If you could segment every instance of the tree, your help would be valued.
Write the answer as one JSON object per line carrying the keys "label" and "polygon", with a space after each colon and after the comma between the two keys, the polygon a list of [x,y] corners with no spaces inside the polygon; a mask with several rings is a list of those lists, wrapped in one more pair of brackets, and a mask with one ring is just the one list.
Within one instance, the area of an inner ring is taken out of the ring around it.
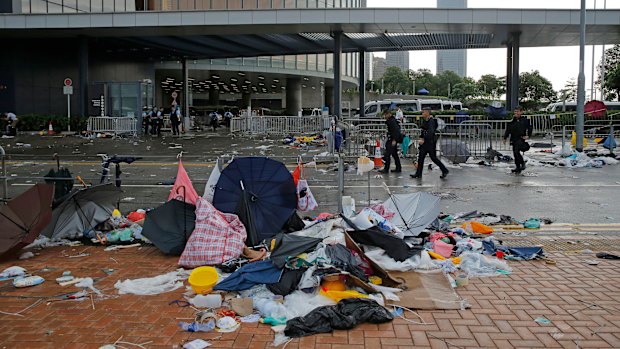
{"label": "tree", "polygon": [[564,88],[559,91],[558,92],[558,100],[563,101],[563,100],[572,101],[576,101],[577,97],[577,84],[575,80],[575,78],[570,78],[565,84]]}
{"label": "tree", "polygon": [[445,71],[440,74],[436,75],[437,90],[436,94],[440,95],[451,96],[451,89],[456,85],[463,82],[463,78],[462,78],[453,71]]}
{"label": "tree", "polygon": [[472,98],[479,96],[480,92],[476,83],[471,81],[466,81],[455,84],[451,93],[451,98],[454,99],[463,101]]}
{"label": "tree", "polygon": [[547,79],[540,75],[538,70],[530,72],[525,72],[520,74],[520,88],[519,86],[520,104],[527,109],[536,109],[541,104],[547,104],[555,99],[556,94],[552,87],[551,82]]}
{"label": "tree", "polygon": [[[616,98],[620,95],[620,89],[617,87],[613,87],[607,84],[607,77],[610,73],[614,75],[614,72],[620,64],[620,45],[617,44],[610,48],[605,51],[605,62],[600,62],[597,67],[598,73],[598,78],[596,81],[596,86],[600,87],[601,82],[602,70],[603,64],[605,68],[605,83],[604,87],[605,91],[605,100]],[[613,76],[610,80],[613,81]]]}
{"label": "tree", "polygon": [[395,93],[405,93],[410,90],[411,83],[409,79],[408,74],[397,67],[388,67],[383,75],[383,79],[384,93],[392,94]]}
{"label": "tree", "polygon": [[618,64],[607,73],[605,77],[605,85],[608,99],[615,99],[619,97],[620,93],[620,64]]}
{"label": "tree", "polygon": [[502,95],[506,93],[506,77],[498,77],[492,74],[487,74],[481,76],[477,83],[478,89],[481,93],[481,95],[492,99],[499,99]]}

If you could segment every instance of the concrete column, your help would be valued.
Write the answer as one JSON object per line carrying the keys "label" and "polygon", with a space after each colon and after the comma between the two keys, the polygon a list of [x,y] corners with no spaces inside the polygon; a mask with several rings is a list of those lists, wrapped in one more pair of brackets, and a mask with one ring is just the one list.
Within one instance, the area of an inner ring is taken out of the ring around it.
{"label": "concrete column", "polygon": [[334,114],[333,109],[334,111],[334,91],[332,86],[325,86],[325,90],[324,97],[325,99],[324,104],[329,110],[330,115]]}
{"label": "concrete column", "polygon": [[302,86],[301,79],[297,78],[287,78],[286,85],[286,110],[288,115],[296,116],[298,113],[298,111],[302,109]]}
{"label": "concrete column", "polygon": [[212,87],[209,90],[209,105],[218,106],[219,104],[219,99],[220,95],[219,90],[217,90]]}
{"label": "concrete column", "polygon": [[512,105],[511,110],[514,110],[515,107],[519,105],[519,94],[520,80],[519,76],[520,72],[519,67],[520,36],[520,32],[514,32],[512,39],[512,64],[511,99]]}
{"label": "concrete column", "polygon": [[78,80],[79,88],[79,100],[78,105],[79,117],[87,117],[88,115],[89,97],[88,93],[89,75],[89,58],[88,41],[86,37],[80,38],[79,57],[79,82]]}
{"label": "concrete column", "polygon": [[338,119],[342,119],[342,109],[341,105],[342,97],[342,79],[341,68],[342,46],[342,31],[337,31],[333,33],[334,39],[333,65],[334,73],[334,86],[333,90],[334,100],[332,115],[335,115]]}
{"label": "concrete column", "polygon": [[358,54],[359,56],[358,72],[359,82],[359,107],[360,111],[359,113],[360,117],[365,117],[365,91],[366,87],[365,64],[365,51],[359,50]]}
{"label": "concrete column", "polygon": [[507,110],[512,110],[512,95],[511,91],[512,83],[512,44],[510,41],[507,45],[507,57],[506,80],[506,104],[505,106]]}
{"label": "concrete column", "polygon": [[191,127],[190,122],[189,102],[190,98],[189,94],[190,89],[189,84],[189,70],[186,57],[184,57],[182,61],[182,67],[183,89],[183,94],[182,92],[183,100],[182,107],[183,123],[185,131],[189,131]]}
{"label": "concrete column", "polygon": [[251,107],[251,93],[242,93],[242,99],[240,108],[245,109],[249,107]]}

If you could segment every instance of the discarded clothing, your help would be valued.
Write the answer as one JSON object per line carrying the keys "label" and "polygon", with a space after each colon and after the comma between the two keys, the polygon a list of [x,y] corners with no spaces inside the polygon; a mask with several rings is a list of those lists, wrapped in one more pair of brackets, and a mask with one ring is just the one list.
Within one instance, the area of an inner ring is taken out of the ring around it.
{"label": "discarded clothing", "polygon": [[379,247],[386,251],[387,254],[395,260],[401,262],[421,252],[422,248],[410,248],[408,244],[401,239],[390,234],[384,232],[380,229],[374,227],[367,230],[353,231],[348,233],[354,241],[361,244]]}
{"label": "discarded clothing", "polygon": [[530,260],[535,259],[540,257],[544,257],[544,252],[542,247],[507,247],[508,251],[510,255],[521,260]]}
{"label": "discarded clothing", "polygon": [[368,279],[363,269],[362,270],[363,261],[352,254],[351,250],[347,249],[344,245],[336,244],[338,245],[330,245],[325,248],[326,256],[331,260],[331,264],[337,268],[341,270],[346,271],[366,282],[368,281]]}
{"label": "discarded clothing", "polygon": [[377,324],[391,321],[393,317],[386,309],[373,300],[367,299],[344,299],[334,306],[324,306],[316,309],[305,316],[292,319],[288,321],[284,332],[287,337],[298,337],[307,336],[319,333],[327,333],[331,332],[335,329],[345,330],[350,329],[361,323],[366,322]]}
{"label": "discarded clothing", "polygon": [[616,260],[620,260],[620,256],[604,252],[600,252],[596,254],[596,257],[604,259]]}
{"label": "discarded clothing", "polygon": [[273,284],[279,282],[280,278],[282,274],[282,270],[275,267],[270,260],[266,260],[248,264],[243,266],[214,287],[214,290],[236,291],[245,290],[259,284]]}
{"label": "discarded clothing", "polygon": [[296,290],[307,268],[303,268],[301,269],[285,269],[278,283],[267,285],[268,289],[275,294],[285,296]]}
{"label": "discarded clothing", "polygon": [[181,280],[187,279],[187,272],[180,269],[179,271],[175,271],[165,274],[149,278],[144,278],[122,281],[118,280],[114,286],[118,290],[119,294],[154,295],[169,292],[177,289],[183,287],[183,283]]}

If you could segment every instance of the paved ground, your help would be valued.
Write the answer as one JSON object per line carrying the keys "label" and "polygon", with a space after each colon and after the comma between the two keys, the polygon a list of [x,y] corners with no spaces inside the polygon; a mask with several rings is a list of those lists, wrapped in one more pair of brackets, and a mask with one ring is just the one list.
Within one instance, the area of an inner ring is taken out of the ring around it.
{"label": "paved ground", "polygon": [[[470,285],[456,289],[471,305],[471,309],[456,311],[419,311],[426,325],[416,324],[421,319],[407,313],[407,320],[397,319],[390,323],[380,325],[364,324],[350,331],[340,331],[293,340],[285,348],[370,348],[397,349],[420,348],[620,348],[620,301],[616,295],[620,285],[620,261],[601,260],[598,266],[588,265],[583,261],[594,257],[579,253],[551,252],[550,256],[558,262],[555,266],[539,261],[510,263],[513,271],[512,275],[470,280]],[[182,290],[154,296],[117,295],[113,286],[117,280],[157,275],[176,269],[176,258],[166,257],[153,247],[107,252],[100,247],[82,247],[58,247],[46,249],[34,258],[25,261],[1,263],[0,268],[18,264],[48,279],[45,283],[26,289],[14,289],[8,281],[0,282],[0,312],[18,312],[40,300],[37,305],[16,316],[0,314],[0,348],[95,348],[119,340],[135,343],[146,343],[146,348],[180,348],[185,341],[197,338],[210,339],[215,348],[266,348],[271,346],[273,336],[268,325],[244,324],[237,332],[192,334],[179,329],[176,323],[194,315],[191,309],[167,304],[171,301],[182,298]],[[76,276],[90,276],[96,279],[95,286],[114,298],[94,301],[94,308],[90,301],[62,301],[47,303],[48,299],[19,297],[48,297],[78,290],[74,286],[60,287],[52,280],[68,269]],[[81,258],[63,257],[63,251],[67,256],[85,252],[91,255]],[[549,319],[551,324],[540,324],[534,321],[538,317]],[[106,268],[115,269],[110,275],[101,270]],[[599,236],[590,236],[591,241]]]}

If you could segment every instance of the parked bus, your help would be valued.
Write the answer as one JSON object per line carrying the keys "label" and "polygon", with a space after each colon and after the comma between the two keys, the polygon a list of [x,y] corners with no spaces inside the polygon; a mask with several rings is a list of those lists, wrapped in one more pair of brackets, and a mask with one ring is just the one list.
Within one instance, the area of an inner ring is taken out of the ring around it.
{"label": "parked bus", "polygon": [[[552,103],[548,105],[544,110],[549,113],[564,112],[576,112],[577,106],[577,102],[555,102],[557,103]],[[608,111],[620,111],[620,102],[612,101],[603,101]]]}
{"label": "parked bus", "polygon": [[[457,101],[433,99],[416,99],[412,100],[394,99],[388,99],[384,100],[367,102],[365,106],[365,118],[380,118],[383,111],[390,108],[393,104],[400,108],[406,114],[420,111],[425,107],[430,107],[432,111],[453,110],[462,110],[462,103]],[[354,117],[359,118],[359,113]]]}

